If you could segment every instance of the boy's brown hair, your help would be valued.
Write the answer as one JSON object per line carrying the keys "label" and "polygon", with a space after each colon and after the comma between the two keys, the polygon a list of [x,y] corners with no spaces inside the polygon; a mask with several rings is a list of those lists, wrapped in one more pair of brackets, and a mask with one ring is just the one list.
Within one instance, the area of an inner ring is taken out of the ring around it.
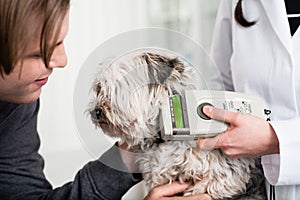
{"label": "boy's brown hair", "polygon": [[34,37],[36,37],[38,30],[40,33],[39,39],[40,41],[40,50],[41,56],[47,68],[48,65],[60,32],[62,22],[70,6],[70,0],[0,0],[0,75],[3,76],[11,73],[18,60]]}

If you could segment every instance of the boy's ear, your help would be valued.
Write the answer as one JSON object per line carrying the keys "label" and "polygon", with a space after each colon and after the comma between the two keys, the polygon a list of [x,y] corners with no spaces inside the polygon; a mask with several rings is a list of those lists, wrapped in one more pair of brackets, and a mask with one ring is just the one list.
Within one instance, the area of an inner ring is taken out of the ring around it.
{"label": "boy's ear", "polygon": [[148,66],[148,69],[150,80],[154,82],[155,83],[164,84],[167,79],[173,74],[174,70],[181,74],[184,70],[184,64],[177,58],[169,58],[161,55],[149,53],[143,55],[144,58]]}

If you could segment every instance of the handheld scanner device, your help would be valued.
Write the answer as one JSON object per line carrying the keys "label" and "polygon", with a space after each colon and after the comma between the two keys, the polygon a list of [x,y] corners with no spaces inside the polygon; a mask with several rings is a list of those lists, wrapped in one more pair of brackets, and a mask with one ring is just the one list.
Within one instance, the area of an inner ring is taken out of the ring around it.
{"label": "handheld scanner device", "polygon": [[213,137],[227,129],[228,124],[224,122],[215,120],[210,118],[204,114],[203,109],[204,106],[209,105],[230,111],[238,112],[263,118],[265,117],[262,102],[257,96],[242,93],[222,91],[198,90],[186,90],[183,95],[175,94],[168,98],[167,104],[163,105],[160,111],[160,126],[162,139],[167,140],[192,140],[200,138]]}

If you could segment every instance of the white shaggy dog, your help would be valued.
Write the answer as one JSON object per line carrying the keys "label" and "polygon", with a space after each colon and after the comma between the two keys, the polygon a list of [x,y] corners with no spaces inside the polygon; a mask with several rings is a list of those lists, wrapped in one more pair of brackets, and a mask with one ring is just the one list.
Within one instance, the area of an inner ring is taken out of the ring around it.
{"label": "white shaggy dog", "polygon": [[265,199],[264,177],[259,163],[254,159],[232,159],[223,154],[221,150],[201,151],[197,146],[197,141],[161,141],[160,135],[159,118],[160,107],[173,92],[181,94],[186,90],[195,88],[192,82],[193,78],[194,68],[186,64],[177,57],[162,52],[145,50],[132,53],[125,55],[111,63],[100,73],[93,85],[95,96],[89,107],[93,123],[102,129],[104,133],[113,138],[119,138],[122,142],[126,142],[130,148],[138,149],[143,152],[137,160],[146,184],[150,188],[175,181],[185,182],[189,181],[193,183],[184,195],[207,193],[214,199]]}

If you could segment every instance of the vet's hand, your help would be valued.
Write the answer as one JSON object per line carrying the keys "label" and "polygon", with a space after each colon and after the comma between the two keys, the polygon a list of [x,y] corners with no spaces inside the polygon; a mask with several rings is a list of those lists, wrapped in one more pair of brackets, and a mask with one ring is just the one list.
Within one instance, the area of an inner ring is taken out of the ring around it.
{"label": "vet's hand", "polygon": [[279,153],[279,142],[277,137],[271,125],[266,121],[260,118],[235,112],[232,112],[210,106],[206,106],[202,109],[206,115],[214,119],[227,122],[229,125],[227,130],[213,138],[201,139],[198,140],[199,148],[205,150],[209,150],[215,148],[219,148],[223,150],[225,154],[229,156],[234,158],[259,156],[263,155]]}
{"label": "vet's hand", "polygon": [[183,196],[185,197],[180,196],[176,196],[176,194],[184,192],[190,185],[189,183],[185,183],[173,182],[173,183],[160,186],[157,187],[152,189],[144,199],[145,200],[213,200],[209,195],[205,194],[198,195],[192,196]]}

